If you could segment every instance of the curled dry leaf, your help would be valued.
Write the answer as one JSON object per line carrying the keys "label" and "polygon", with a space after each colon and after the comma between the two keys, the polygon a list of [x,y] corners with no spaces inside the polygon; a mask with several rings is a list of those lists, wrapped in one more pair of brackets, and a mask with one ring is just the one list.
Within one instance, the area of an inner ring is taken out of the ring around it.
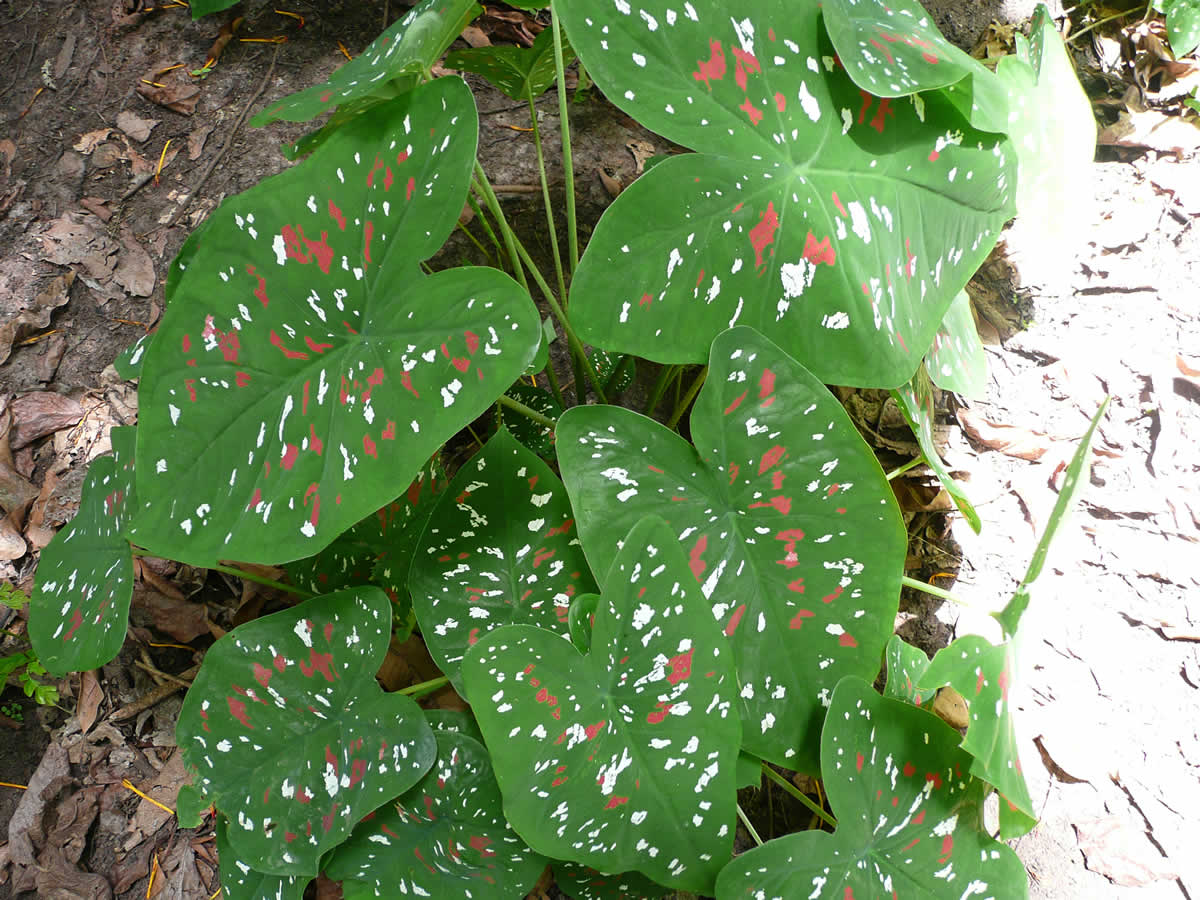
{"label": "curled dry leaf", "polygon": [[198,102],[200,90],[189,78],[183,69],[177,69],[155,78],[156,72],[150,72],[137,84],[136,89],[139,94],[148,100],[183,115],[192,115]]}
{"label": "curled dry leaf", "polygon": [[130,138],[141,144],[148,140],[152,129],[159,124],[161,120],[155,119],[143,119],[135,113],[129,110],[122,110],[117,117],[117,127]]}
{"label": "curled dry leaf", "polygon": [[1048,435],[1016,426],[1001,424],[992,422],[974,410],[964,408],[957,411],[957,417],[964,430],[971,439],[990,449],[996,450],[1006,455],[1030,461],[1039,460],[1057,442]]}
{"label": "curled dry leaf", "polygon": [[1129,822],[1117,816],[1107,816],[1074,823],[1080,849],[1086,858],[1087,868],[1104,876],[1116,884],[1129,887],[1146,885],[1154,881],[1175,879],[1179,875],[1167,859],[1161,856],[1152,845],[1146,833]]}
{"label": "curled dry leaf", "polygon": [[84,671],[81,676],[80,694],[78,699],[77,714],[81,733],[86,734],[95,723],[103,696],[103,692],[96,675],[96,669]]}
{"label": "curled dry leaf", "polygon": [[31,332],[48,327],[53,310],[65,304],[69,298],[69,292],[75,278],[75,273],[70,271],[50,280],[27,307],[21,308],[12,319],[0,323],[0,366],[8,360],[13,342],[23,338]]}
{"label": "curled dry leaf", "polygon": [[79,139],[72,147],[85,155],[90,155],[97,147],[106,140],[113,130],[112,128],[103,128],[97,130],[85,133]]}
{"label": "curled dry leaf", "polygon": [[83,409],[77,401],[64,395],[53,392],[34,392],[20,397],[13,401],[10,408],[13,416],[13,430],[10,436],[10,444],[13,449],[19,449],[42,437],[78,423],[83,416]]}

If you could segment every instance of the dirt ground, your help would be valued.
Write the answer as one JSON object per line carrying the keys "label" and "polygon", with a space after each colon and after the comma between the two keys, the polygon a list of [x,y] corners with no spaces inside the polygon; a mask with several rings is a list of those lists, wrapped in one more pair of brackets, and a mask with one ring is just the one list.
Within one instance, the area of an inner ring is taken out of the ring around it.
{"label": "dirt ground", "polygon": [[[977,537],[934,496],[914,489],[908,502],[913,577],[956,573],[953,589],[968,609],[906,594],[898,628],[928,652],[967,631],[992,635],[985,611],[1001,607],[1022,574],[1061,483],[1061,468],[1106,393],[1114,398],[1095,453],[1092,481],[1026,617],[1028,671],[1018,687],[1022,761],[1042,818],[1036,830],[1016,843],[1036,898],[1194,897],[1200,900],[1197,812],[1200,807],[1200,547],[1200,499],[1192,441],[1200,432],[1200,129],[1181,121],[1171,106],[1171,135],[1138,119],[1133,136],[1110,133],[1093,166],[1093,191],[1062,212],[1078,223],[1077,247],[1052,248],[1051,274],[1033,283],[999,253],[970,287],[992,367],[987,400],[965,404],[944,397],[946,460],[963,480],[985,524]],[[404,11],[400,2],[288,2],[305,26],[264,2],[246,2],[240,37],[288,36],[285,44],[231,42],[203,81],[179,73],[201,67],[227,16],[195,22],[180,8],[143,12],[137,0],[0,0],[0,49],[6,61],[0,85],[0,465],[24,480],[2,484],[24,504],[0,523],[0,579],[29,593],[39,550],[75,510],[87,462],[109,449],[108,428],[136,421],[136,390],[108,368],[117,354],[158,321],[167,266],[189,232],[217,203],[289,165],[277,148],[306,128],[279,123],[262,133],[237,123],[261,87],[251,115],[270,101],[321,80],[344,60],[337,42],[355,54]],[[173,818],[125,787],[124,780],[171,806],[184,776],[173,736],[179,694],[140,709],[141,698],[194,664],[220,627],[232,627],[231,608],[253,609],[240,584],[214,575],[146,566],[134,600],[132,639],[100,676],[67,680],[59,707],[35,708],[10,686],[0,699],[21,706],[0,714],[0,780],[40,791],[49,803],[35,814],[17,809],[22,791],[0,786],[0,897],[144,897],[156,855],[155,896],[195,900],[217,889],[212,830],[178,831]],[[581,220],[593,223],[611,198],[598,170],[626,184],[636,176],[640,158],[668,147],[594,94],[572,109]],[[545,245],[524,107],[470,79],[480,108],[482,161],[527,245]],[[1082,41],[1086,88],[1105,127],[1121,114],[1163,116],[1164,69],[1181,80],[1196,75],[1160,64],[1133,102],[1128,94],[1145,42],[1131,49]],[[927,3],[946,33],[969,49],[995,16],[1018,23],[1031,9],[1006,0],[992,4]],[[544,134],[557,132],[557,104],[548,96],[537,105]],[[144,79],[170,85],[172,109],[146,98]],[[457,237],[444,252],[452,264],[477,252]],[[21,631],[21,614],[0,605],[0,627]],[[549,140],[549,168],[558,169],[557,147]],[[5,637],[0,654],[21,643]]]}

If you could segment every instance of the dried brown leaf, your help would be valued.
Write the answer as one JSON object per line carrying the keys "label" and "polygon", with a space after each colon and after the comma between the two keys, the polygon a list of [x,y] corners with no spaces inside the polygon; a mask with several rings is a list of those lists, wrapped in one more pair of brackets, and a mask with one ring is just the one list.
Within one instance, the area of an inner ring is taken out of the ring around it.
{"label": "dried brown leaf", "polygon": [[1031,461],[1038,460],[1058,442],[1046,434],[1015,426],[991,422],[981,414],[971,409],[963,408],[957,411],[957,418],[963,429],[971,439],[990,449],[996,450],[1006,455]]}
{"label": "dried brown leaf", "polygon": [[77,716],[80,726],[80,732],[85,735],[95,723],[103,696],[103,692],[96,674],[96,670],[89,670],[82,673],[81,678],[80,693],[77,703]]}
{"label": "dried brown leaf", "polygon": [[1133,887],[1145,885],[1158,880],[1171,880],[1178,877],[1178,871],[1153,846],[1144,830],[1117,816],[1088,819],[1074,823],[1080,849],[1086,858],[1087,868],[1104,876],[1117,885]]}
{"label": "dried brown leaf", "polygon": [[46,435],[77,424],[83,416],[84,412],[80,404],[74,399],[52,391],[29,393],[15,399],[10,406],[13,419],[13,428],[10,438],[10,446],[14,449],[19,449]]}
{"label": "dried brown leaf", "polygon": [[117,127],[129,137],[139,143],[143,143],[148,140],[153,129],[162,120],[154,119],[144,119],[130,110],[122,110],[117,117]]}

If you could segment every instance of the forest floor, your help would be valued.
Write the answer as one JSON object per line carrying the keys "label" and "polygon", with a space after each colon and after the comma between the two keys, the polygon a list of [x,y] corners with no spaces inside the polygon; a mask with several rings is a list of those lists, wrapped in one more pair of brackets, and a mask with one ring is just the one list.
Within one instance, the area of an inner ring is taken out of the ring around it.
{"label": "forest floor", "polygon": [[[1061,212],[1078,224],[1075,248],[1053,248],[1052,274],[1032,284],[1018,261],[994,253],[970,287],[991,370],[987,399],[967,404],[945,396],[941,415],[946,461],[966,485],[985,526],[977,537],[918,472],[901,495],[911,536],[910,575],[927,580],[948,571],[967,610],[906,592],[897,629],[930,653],[962,633],[978,633],[1015,588],[1057,494],[1063,464],[1106,394],[1113,400],[1095,449],[1090,485],[1025,620],[1028,670],[1017,689],[1020,753],[1042,822],[1016,844],[1037,898],[1200,897],[1196,818],[1200,803],[1200,468],[1193,444],[1200,432],[1200,126],[1179,116],[1179,87],[1200,82],[1195,65],[1169,62],[1143,35],[1114,31],[1079,42],[1085,84],[1104,131],[1087,192]],[[159,321],[167,266],[188,234],[220,201],[289,166],[278,148],[307,130],[280,122],[263,133],[239,124],[244,109],[262,86],[255,108],[326,78],[344,59],[337,42],[356,54],[403,11],[398,3],[301,0],[285,7],[306,17],[305,27],[252,1],[238,37],[288,36],[285,44],[230,42],[204,80],[173,74],[155,101],[144,88],[170,65],[201,68],[226,16],[193,22],[183,8],[139,12],[136,0],[0,0],[0,47],[6,62],[0,88],[0,479],[7,516],[0,519],[0,581],[29,594],[40,549],[76,510],[88,462],[109,450],[108,429],[136,421],[137,389],[110,368],[115,356]],[[11,685],[0,695],[0,782],[43,787],[36,803],[15,787],[0,787],[0,896],[145,897],[154,858],[159,870],[154,897],[208,898],[217,887],[212,827],[189,831],[124,785],[126,781],[169,806],[186,777],[173,735],[181,697],[159,687],[197,662],[213,635],[272,599],[214,574],[142,566],[128,640],[120,657],[97,674],[65,679],[57,706],[37,707]],[[593,93],[572,109],[581,220],[593,224],[611,199],[612,181],[632,182],[647,156],[671,148]],[[526,110],[471,77],[481,115],[480,157],[519,232],[535,246],[545,242],[533,193],[537,170]],[[952,2],[929,5],[948,34],[969,49],[990,23],[954,15]],[[890,453],[916,450],[884,403],[870,425]],[[490,13],[483,25],[495,43],[523,41],[521,15]],[[0,656],[19,648],[24,614],[0,605]],[[537,104],[544,134],[557,133],[557,106],[549,96]],[[454,261],[475,251],[458,237],[443,251]],[[548,167],[560,171],[557,149],[550,140]],[[166,699],[141,706],[156,688]]]}

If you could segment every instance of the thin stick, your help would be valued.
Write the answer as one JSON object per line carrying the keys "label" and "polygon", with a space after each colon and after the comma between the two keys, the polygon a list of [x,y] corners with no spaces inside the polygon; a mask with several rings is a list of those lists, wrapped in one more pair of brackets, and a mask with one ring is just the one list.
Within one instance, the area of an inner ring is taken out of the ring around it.
{"label": "thin stick", "polygon": [[164,672],[153,666],[141,660],[134,660],[134,664],[145,671],[154,676],[169,681],[174,682],[184,688],[190,688],[192,681]]}
{"label": "thin stick", "polygon": [[[552,3],[551,8],[551,25],[553,36],[559,105],[562,160],[564,170],[568,235],[570,274],[572,278],[579,264],[579,254],[575,199],[575,191],[568,110],[565,82],[565,71],[561,28],[556,9]],[[567,305],[567,298],[563,297],[563,304]]]}
{"label": "thin stick", "polygon": [[800,802],[814,814],[831,827],[837,827],[836,819],[815,803],[789,780],[785,778],[764,762],[761,769],[767,776]]}
{"label": "thin stick", "polygon": [[751,823],[739,804],[736,804],[736,810],[738,817],[754,841],[757,846],[763,846],[763,841]]}
{"label": "thin stick", "polygon": [[[173,682],[169,682],[151,690],[138,699],[109,716],[109,721],[123,721],[134,717],[143,711],[151,708],[181,689],[180,685]],[[181,680],[192,679],[199,673],[200,665],[195,665],[181,673],[176,679]]]}

